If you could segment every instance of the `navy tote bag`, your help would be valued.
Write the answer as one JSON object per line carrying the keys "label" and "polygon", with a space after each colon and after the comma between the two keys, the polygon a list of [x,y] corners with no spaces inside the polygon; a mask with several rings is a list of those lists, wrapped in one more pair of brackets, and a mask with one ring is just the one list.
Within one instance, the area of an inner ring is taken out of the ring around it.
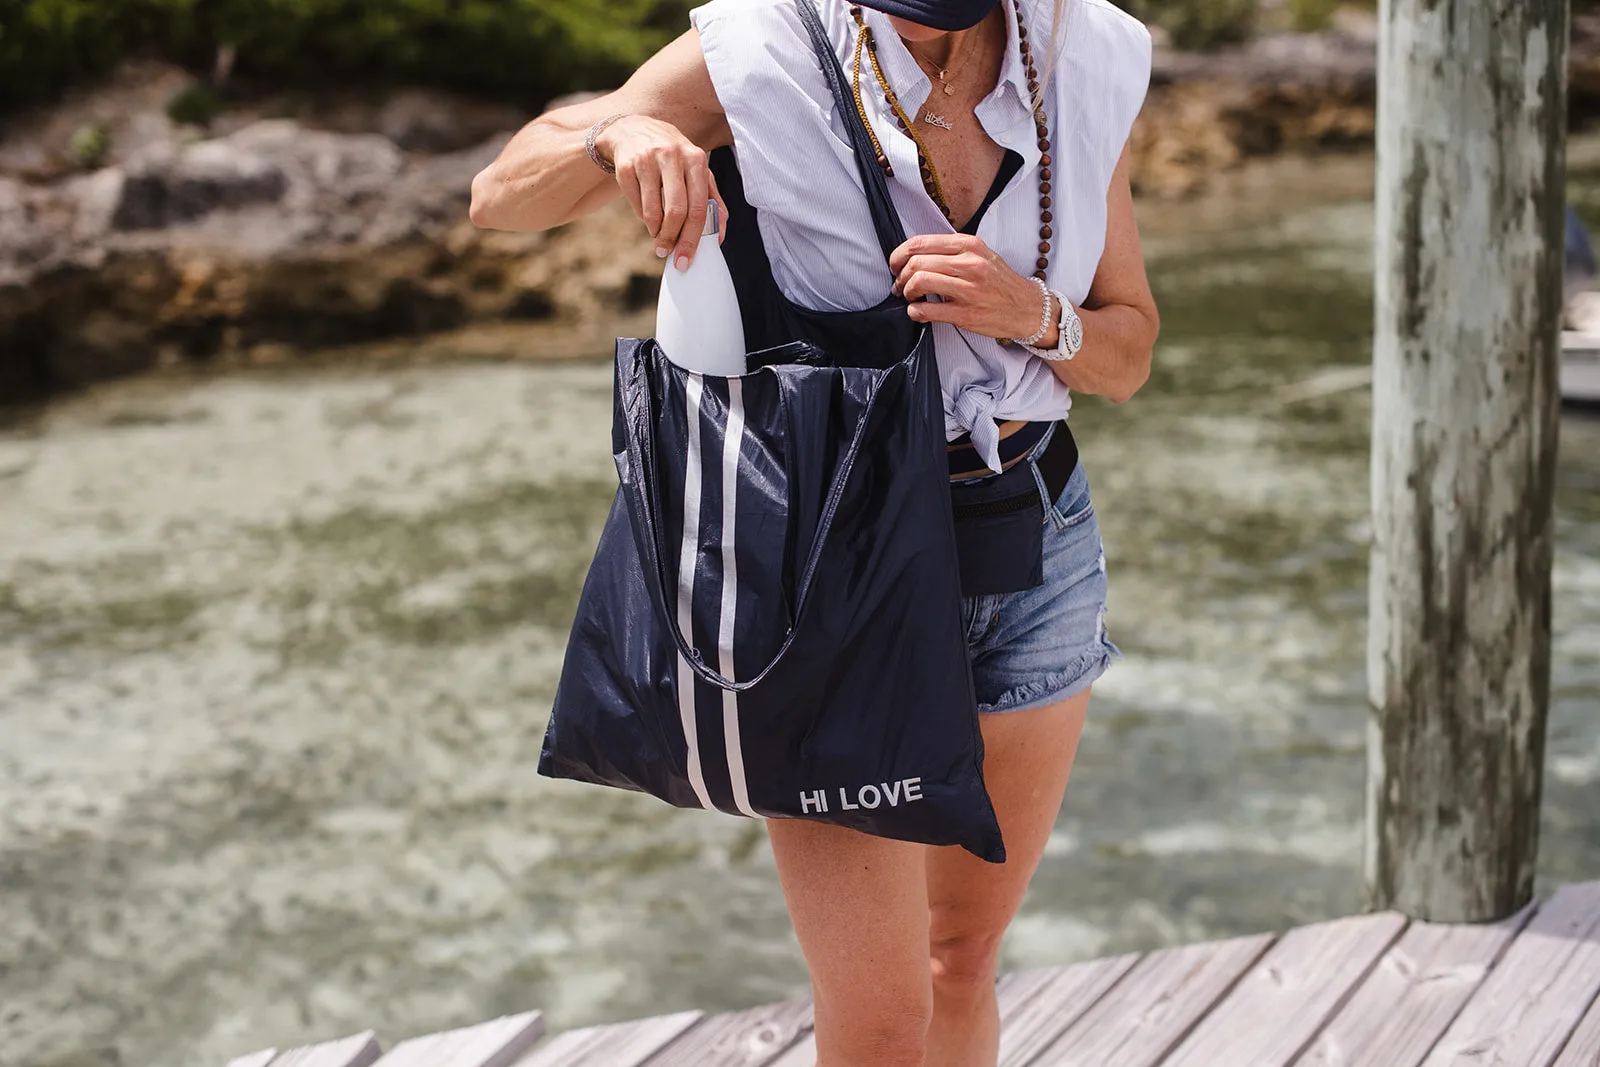
{"label": "navy tote bag", "polygon": [[[982,746],[964,631],[940,389],[931,333],[909,320],[898,298],[863,313],[821,314],[794,307],[774,292],[740,287],[748,337],[770,343],[750,357],[751,373],[731,379],[690,373],[670,362],[652,340],[623,339],[616,349],[613,446],[621,483],[582,593],[538,769],[541,774],[645,792],[678,806],[755,817],[817,819],[888,838],[961,847],[988,861],[1004,862],[1004,847],[981,774]],[[886,255],[905,238],[858,118],[852,128],[860,169]],[[825,73],[842,105],[843,75],[809,0],[796,0]],[[756,233],[749,206],[731,203],[730,226]]]}

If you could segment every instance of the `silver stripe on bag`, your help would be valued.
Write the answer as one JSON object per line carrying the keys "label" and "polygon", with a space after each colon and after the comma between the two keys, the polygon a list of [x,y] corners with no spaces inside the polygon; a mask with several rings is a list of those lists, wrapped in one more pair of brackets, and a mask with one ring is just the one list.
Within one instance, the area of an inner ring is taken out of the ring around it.
{"label": "silver stripe on bag", "polygon": [[[726,679],[735,680],[733,650],[737,606],[736,507],[739,462],[745,430],[745,420],[741,381],[728,378],[729,411],[723,451],[723,508],[721,534],[722,571],[721,612],[719,631],[719,671]],[[747,777],[743,760],[738,713],[738,692],[724,690],[722,696],[727,760],[734,802],[738,811],[750,817],[758,817],[749,802]]]}
{"label": "silver stripe on bag", "polygon": [[[679,570],[678,623],[685,636],[693,634],[692,603],[695,580],[702,487],[700,415],[703,383],[700,374],[689,374],[686,379],[687,439],[687,458],[684,495],[683,526]],[[704,808],[715,810],[706,787],[699,746],[696,710],[696,676],[680,653],[678,664],[678,702],[687,751],[687,772],[695,794]]]}

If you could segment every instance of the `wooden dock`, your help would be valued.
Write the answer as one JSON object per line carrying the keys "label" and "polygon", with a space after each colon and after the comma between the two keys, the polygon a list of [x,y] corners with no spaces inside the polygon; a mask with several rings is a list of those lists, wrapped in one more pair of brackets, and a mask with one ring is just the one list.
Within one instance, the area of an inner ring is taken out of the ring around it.
{"label": "wooden dock", "polygon": [[[1413,923],[1394,913],[1360,916],[1291,930],[1005,976],[999,986],[1004,1024],[1001,1067],[1600,1067],[1600,881],[1570,886],[1502,923],[1480,926]],[[385,1056],[372,1033],[309,1048],[265,1052],[233,1061],[228,1067],[677,1067],[813,1067],[810,1003],[800,1000],[727,1015],[691,1012],[561,1033],[540,1042],[543,1027],[536,1012],[401,1043]]]}

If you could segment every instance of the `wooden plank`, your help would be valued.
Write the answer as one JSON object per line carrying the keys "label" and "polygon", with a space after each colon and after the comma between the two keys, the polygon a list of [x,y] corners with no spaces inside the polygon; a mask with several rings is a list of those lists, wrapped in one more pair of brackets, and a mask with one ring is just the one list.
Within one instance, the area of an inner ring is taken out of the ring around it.
{"label": "wooden plank", "polygon": [[1161,1062],[1272,946],[1276,935],[1267,934],[1159,951],[1144,957],[1110,992],[1053,1040],[1035,1059],[1017,1062],[1048,1064],[1052,1067],[1150,1067]]}
{"label": "wooden plank", "polygon": [[1600,882],[1567,887],[1554,895],[1535,915],[1426,1060],[1425,1067],[1550,1067],[1600,993]]}
{"label": "wooden plank", "polygon": [[536,1047],[517,1063],[514,1067],[638,1067],[644,1060],[675,1040],[705,1017],[702,1011],[689,1011],[630,1023],[600,1026],[563,1033]]}
{"label": "wooden plank", "polygon": [[[1001,1011],[1002,1039],[1001,1063],[1008,1064],[1021,1061],[1006,1056],[1009,1047],[1026,1047],[1037,1039],[1027,1036],[1038,1028],[1048,1028],[1052,1012],[1071,1012],[1075,1018],[1073,998],[1081,998],[1083,1007],[1087,1007],[1118,979],[1138,957],[1127,956],[1087,962],[1070,967],[1041,969],[1002,976],[997,983],[997,997]],[[784,1053],[764,1067],[813,1067],[816,1061],[815,1036],[807,1032]],[[1020,1026],[1027,1028],[1021,1037],[1011,1035]],[[1040,999],[1049,996],[1051,1004],[1045,1005]]]}
{"label": "wooden plank", "polygon": [[341,1040],[289,1050],[271,1061],[271,1067],[369,1067],[381,1057],[381,1049],[374,1033],[368,1031]]}
{"label": "wooden plank", "polygon": [[1600,1063],[1600,998],[1596,998],[1554,1067],[1597,1067]]}
{"label": "wooden plank", "polygon": [[226,1067],[268,1067],[277,1056],[277,1049],[269,1049],[264,1051],[234,1059]]}
{"label": "wooden plank", "polygon": [[643,1062],[645,1067],[763,1067],[811,1033],[813,1013],[809,998],[790,1001],[707,1018]]}
{"label": "wooden plank", "polygon": [[1226,1063],[1254,1067],[1284,1067],[1298,1057],[1326,1021],[1406,927],[1403,916],[1387,913],[1357,917],[1296,929],[1283,935],[1178,1047],[1162,1067],[1217,1067]]}
{"label": "wooden plank", "polygon": [[996,985],[996,995],[1003,1018],[1019,1010],[1052,982],[1064,968],[1060,967],[1049,967],[1020,972],[1012,972],[1000,976]]}
{"label": "wooden plank", "polygon": [[543,1033],[542,1017],[537,1011],[505,1017],[475,1026],[416,1038],[403,1042],[378,1061],[377,1067],[510,1067]]}
{"label": "wooden plank", "polygon": [[1413,923],[1398,942],[1389,949],[1365,981],[1297,1063],[1297,1067],[1349,1067],[1353,1064],[1381,1061],[1387,1067],[1414,1067],[1428,1055],[1537,910],[1536,904],[1498,924],[1483,926]]}
{"label": "wooden plank", "polygon": [[1097,1003],[1124,979],[1141,959],[1137,953],[1097,960],[1042,972],[1042,980],[1032,995],[1017,1002],[1011,1011],[1002,1010],[1002,1030],[999,1061],[1002,1067],[1020,1067],[1033,1062],[1038,1053],[1068,1026]]}
{"label": "wooden plank", "polygon": [[817,1058],[814,1033],[808,1029],[793,1046],[770,1063],[767,1067],[814,1067]]}

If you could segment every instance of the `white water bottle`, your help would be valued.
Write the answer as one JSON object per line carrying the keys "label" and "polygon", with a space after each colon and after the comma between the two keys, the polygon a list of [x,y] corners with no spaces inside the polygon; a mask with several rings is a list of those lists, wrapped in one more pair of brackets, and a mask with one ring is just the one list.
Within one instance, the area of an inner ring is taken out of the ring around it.
{"label": "white water bottle", "polygon": [[720,247],[717,202],[711,200],[703,233],[689,269],[680,271],[673,262],[665,270],[659,298],[656,341],[670,361],[687,370],[717,376],[731,377],[746,374],[746,351],[742,320],[731,274]]}

